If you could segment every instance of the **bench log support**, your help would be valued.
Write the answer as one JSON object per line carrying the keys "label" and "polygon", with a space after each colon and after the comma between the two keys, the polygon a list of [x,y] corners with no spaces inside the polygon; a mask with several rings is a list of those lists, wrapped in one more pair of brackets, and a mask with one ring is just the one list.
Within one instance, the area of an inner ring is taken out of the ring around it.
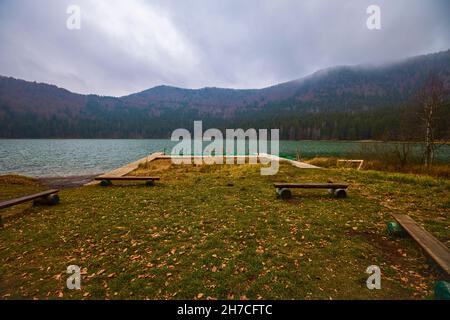
{"label": "bench log support", "polygon": [[334,192],[335,197],[338,198],[345,198],[347,195],[347,193],[345,189],[335,189]]}
{"label": "bench log support", "polygon": [[33,205],[37,206],[42,205],[46,205],[50,206],[58,204],[60,201],[58,194],[53,194],[43,197],[37,198],[34,200],[33,201]]}
{"label": "bench log support", "polygon": [[278,195],[281,199],[288,199],[292,197],[292,193],[291,193],[290,189],[286,188],[277,188],[276,191]]}
{"label": "bench log support", "polygon": [[102,187],[106,187],[112,185],[112,182],[109,180],[101,180],[100,184]]}

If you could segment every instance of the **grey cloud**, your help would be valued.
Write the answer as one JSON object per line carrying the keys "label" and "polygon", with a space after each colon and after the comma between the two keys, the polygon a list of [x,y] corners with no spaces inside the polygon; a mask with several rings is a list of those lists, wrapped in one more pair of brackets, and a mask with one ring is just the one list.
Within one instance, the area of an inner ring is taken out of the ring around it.
{"label": "grey cloud", "polygon": [[[444,0],[400,0],[396,1],[378,0],[325,1],[321,0],[290,1],[286,0],[213,1],[201,0],[182,1],[168,0],[151,1],[135,0],[128,1],[112,0],[43,0],[39,1],[3,0],[0,4],[0,74],[35,81],[52,83],[76,92],[119,96],[162,84],[194,88],[209,86],[247,88],[262,87],[298,78],[320,69],[336,65],[369,63],[396,60],[409,56],[450,49],[449,3]],[[366,8],[371,4],[378,4],[382,11],[382,31],[369,31],[366,27]],[[69,4],[78,4],[82,11],[82,29],[78,31],[66,30],[66,9]]]}

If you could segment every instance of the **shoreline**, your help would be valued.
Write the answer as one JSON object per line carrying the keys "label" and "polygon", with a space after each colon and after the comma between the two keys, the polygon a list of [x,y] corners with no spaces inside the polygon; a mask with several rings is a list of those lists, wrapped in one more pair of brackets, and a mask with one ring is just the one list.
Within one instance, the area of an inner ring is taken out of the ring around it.
{"label": "shoreline", "polygon": [[[291,142],[333,142],[356,143],[404,143],[423,144],[423,141],[413,141],[391,140],[387,140],[387,141],[375,139],[350,140],[340,139],[298,139],[300,140],[292,139],[281,139],[278,141]],[[171,138],[94,138],[59,138],[55,137],[45,138],[8,138],[0,137],[0,140],[105,140],[103,141],[110,140],[155,140],[172,141]],[[436,141],[435,144],[443,144],[450,145],[450,141]]]}
{"label": "shoreline", "polygon": [[99,175],[82,175],[80,176],[75,176],[53,177],[39,177],[35,178],[38,182],[50,188],[65,189],[70,188],[74,188],[82,186],[92,181],[94,177]]}

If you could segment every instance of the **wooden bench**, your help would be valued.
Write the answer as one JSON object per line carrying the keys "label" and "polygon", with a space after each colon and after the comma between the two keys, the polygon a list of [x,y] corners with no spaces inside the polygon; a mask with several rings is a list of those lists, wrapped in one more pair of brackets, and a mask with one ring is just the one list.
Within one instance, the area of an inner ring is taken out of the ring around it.
{"label": "wooden bench", "polygon": [[287,199],[292,197],[292,193],[291,193],[290,189],[296,188],[305,189],[328,189],[330,193],[334,194],[338,198],[343,198],[347,196],[346,190],[349,186],[348,184],[332,183],[275,183],[274,186],[276,189],[278,196],[283,199]]}
{"label": "wooden bench", "polygon": [[112,181],[146,181],[146,185],[148,186],[152,186],[154,185],[154,181],[160,180],[160,178],[158,177],[138,176],[119,176],[121,177],[113,176],[101,176],[94,178],[94,180],[99,181],[101,181],[101,186],[108,186],[112,185]]}
{"label": "wooden bench", "polygon": [[417,224],[413,219],[408,216],[404,214],[392,214],[392,215],[404,229],[422,248],[446,273],[450,278],[450,249],[444,244],[437,239],[432,235]]}
{"label": "wooden bench", "polygon": [[[5,201],[0,203],[0,209],[4,209],[10,207],[30,201],[33,201],[33,205],[55,205],[59,203],[59,196],[56,194],[60,191],[57,189],[53,189],[45,191],[17,198]],[[0,214],[0,225],[2,225],[2,220]]]}

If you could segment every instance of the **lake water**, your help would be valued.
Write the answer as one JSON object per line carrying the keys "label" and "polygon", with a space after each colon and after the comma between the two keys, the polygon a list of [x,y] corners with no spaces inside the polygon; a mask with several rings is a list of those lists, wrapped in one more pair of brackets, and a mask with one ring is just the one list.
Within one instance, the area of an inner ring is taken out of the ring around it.
{"label": "lake water", "polygon": [[[0,174],[13,173],[37,177],[45,177],[94,175],[106,172],[146,156],[154,152],[163,151],[169,152],[176,143],[169,140],[146,139],[140,140],[124,140],[116,139],[112,140],[52,139],[23,139],[19,140],[9,139],[0,139]],[[308,158],[316,156],[336,156],[341,157],[357,155],[364,144],[359,142],[313,141],[280,141],[280,155],[294,155],[298,152],[304,157]],[[450,158],[450,146],[446,145],[440,151],[438,160],[448,162]],[[416,152],[420,152],[420,146],[416,147]]]}

